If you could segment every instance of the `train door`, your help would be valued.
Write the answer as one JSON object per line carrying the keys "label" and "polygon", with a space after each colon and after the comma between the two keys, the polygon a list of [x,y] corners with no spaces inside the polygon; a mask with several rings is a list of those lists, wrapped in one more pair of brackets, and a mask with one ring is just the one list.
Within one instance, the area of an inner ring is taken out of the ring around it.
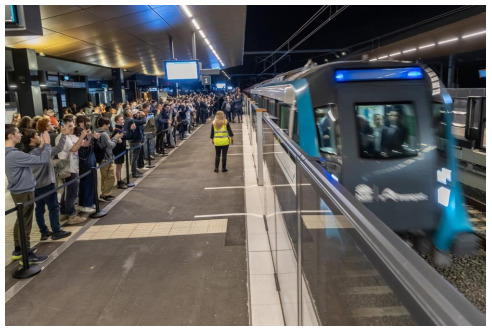
{"label": "train door", "polygon": [[344,161],[341,182],[362,202],[387,224],[392,230],[405,232],[414,229],[432,230],[437,227],[436,188],[437,155],[436,142],[432,125],[432,106],[429,92],[423,81],[407,83],[357,83],[338,89],[338,100]]}

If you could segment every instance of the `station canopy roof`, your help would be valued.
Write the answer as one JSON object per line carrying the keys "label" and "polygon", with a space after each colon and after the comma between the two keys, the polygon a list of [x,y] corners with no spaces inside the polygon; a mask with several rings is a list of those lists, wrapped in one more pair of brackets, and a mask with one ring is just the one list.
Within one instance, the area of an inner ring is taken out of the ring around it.
{"label": "station canopy roof", "polygon": [[[43,36],[36,35],[4,38],[8,48],[30,48],[43,55],[111,68],[120,68],[144,74],[160,76],[164,74],[164,61],[172,60],[170,50],[170,36],[173,42],[175,60],[192,60],[192,34],[195,30],[196,56],[203,69],[219,69],[241,65],[243,56],[246,16],[246,6],[209,6],[193,5],[187,6],[192,16],[188,17],[182,6],[170,5],[132,5],[68,6],[40,5]],[[223,67],[201,34],[203,33],[222,61]],[[191,23],[194,18],[202,33]],[[57,70],[69,72],[70,62],[67,62],[67,70]]]}

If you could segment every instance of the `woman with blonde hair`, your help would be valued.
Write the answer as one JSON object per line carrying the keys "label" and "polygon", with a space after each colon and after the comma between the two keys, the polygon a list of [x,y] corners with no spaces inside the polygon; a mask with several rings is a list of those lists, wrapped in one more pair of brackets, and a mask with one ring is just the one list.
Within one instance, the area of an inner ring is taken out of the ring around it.
{"label": "woman with blonde hair", "polygon": [[212,124],[210,137],[212,142],[215,146],[216,151],[215,164],[214,172],[218,173],[218,169],[220,158],[221,153],[222,155],[222,172],[227,172],[226,164],[227,160],[227,153],[229,146],[229,144],[233,144],[233,137],[234,135],[232,131],[228,121],[225,119],[225,115],[223,111],[218,111]]}

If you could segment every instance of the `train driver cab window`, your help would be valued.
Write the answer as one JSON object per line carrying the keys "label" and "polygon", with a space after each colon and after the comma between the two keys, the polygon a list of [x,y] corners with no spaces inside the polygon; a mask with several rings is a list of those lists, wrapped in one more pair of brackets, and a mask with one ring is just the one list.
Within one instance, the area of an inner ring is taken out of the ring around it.
{"label": "train driver cab window", "polygon": [[359,104],[355,106],[360,153],[361,157],[368,158],[386,159],[416,156],[418,152],[416,133],[416,123],[414,107],[411,103],[399,103],[397,104]]}
{"label": "train driver cab window", "polygon": [[334,104],[332,104],[321,107],[314,109],[317,134],[320,148],[320,151],[325,153],[332,154],[338,154],[338,149],[337,145],[339,140],[338,123],[338,115],[336,107]]}

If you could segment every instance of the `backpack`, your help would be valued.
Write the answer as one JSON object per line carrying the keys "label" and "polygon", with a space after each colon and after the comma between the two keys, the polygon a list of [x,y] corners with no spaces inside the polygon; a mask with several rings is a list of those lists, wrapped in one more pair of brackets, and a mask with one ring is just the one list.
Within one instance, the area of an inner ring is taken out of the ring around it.
{"label": "backpack", "polygon": [[101,148],[100,144],[101,140],[101,138],[100,138],[98,139],[97,139],[94,145],[94,152],[96,160],[97,163],[101,163],[104,159],[105,158],[106,150],[105,148]]}

